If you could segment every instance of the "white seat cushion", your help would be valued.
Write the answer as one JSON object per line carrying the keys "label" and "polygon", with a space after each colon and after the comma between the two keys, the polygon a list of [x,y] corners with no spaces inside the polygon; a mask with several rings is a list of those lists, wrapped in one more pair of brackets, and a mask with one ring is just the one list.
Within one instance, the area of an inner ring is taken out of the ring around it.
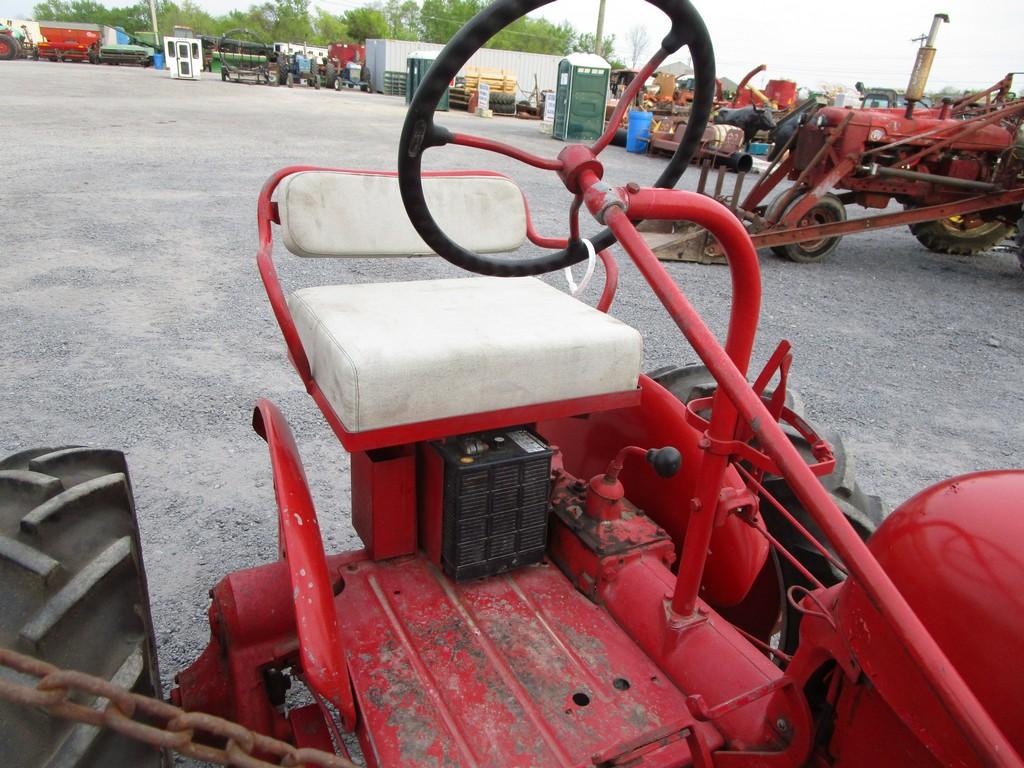
{"label": "white seat cushion", "polygon": [[[294,254],[306,257],[372,257],[428,255],[434,254],[413,227],[404,208],[396,176],[378,173],[335,171],[304,171],[287,176],[278,186],[277,201],[284,245]],[[454,175],[431,175],[428,171],[423,178],[423,190],[427,205],[441,229],[455,242],[472,251],[487,253],[514,251],[526,240],[526,209],[522,192],[509,178],[470,172]]]}
{"label": "white seat cushion", "polygon": [[318,287],[298,290],[287,301],[316,381],[347,430],[356,432],[468,414],[630,390],[637,386],[642,356],[642,338],[636,330],[534,278],[479,278]]}

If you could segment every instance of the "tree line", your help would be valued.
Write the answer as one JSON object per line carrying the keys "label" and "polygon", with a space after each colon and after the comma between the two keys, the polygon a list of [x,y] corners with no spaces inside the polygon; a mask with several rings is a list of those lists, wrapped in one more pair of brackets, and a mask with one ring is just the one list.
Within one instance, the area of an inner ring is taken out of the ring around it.
{"label": "tree line", "polygon": [[[318,7],[311,9],[309,0],[268,0],[218,16],[210,14],[192,0],[157,0],[157,21],[161,33],[169,33],[175,26],[191,28],[195,34],[219,35],[236,28],[245,28],[266,41],[304,42],[315,46],[338,42],[362,42],[373,37],[445,43],[474,15],[488,4],[487,0],[384,0],[335,14]],[[568,20],[557,24],[542,18],[521,18],[493,37],[485,47],[559,55],[575,52],[595,52],[595,36],[591,33],[579,33]],[[32,8],[35,19],[103,24],[122,28],[129,32],[151,29],[148,1],[110,9],[95,0],[44,0]],[[606,58],[614,59],[615,35],[604,37],[602,49]],[[611,60],[612,66],[622,66],[621,62]]]}

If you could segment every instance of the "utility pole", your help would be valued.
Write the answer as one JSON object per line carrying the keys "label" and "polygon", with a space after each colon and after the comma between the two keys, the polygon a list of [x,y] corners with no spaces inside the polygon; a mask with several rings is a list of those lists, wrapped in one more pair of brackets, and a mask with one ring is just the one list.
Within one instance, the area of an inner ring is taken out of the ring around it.
{"label": "utility pole", "polygon": [[161,47],[157,24],[157,18],[155,0],[149,0],[149,4],[151,16],[152,27],[155,38],[155,43],[158,48]]}
{"label": "utility pole", "polygon": [[600,0],[599,6],[595,46],[595,51],[596,55],[601,56],[602,52],[603,36],[604,20],[606,0]]}

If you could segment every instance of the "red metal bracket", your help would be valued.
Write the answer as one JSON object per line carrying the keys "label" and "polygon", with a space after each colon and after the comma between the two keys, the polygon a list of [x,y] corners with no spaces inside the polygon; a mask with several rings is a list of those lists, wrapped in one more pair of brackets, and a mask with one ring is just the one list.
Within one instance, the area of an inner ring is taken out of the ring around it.
{"label": "red metal bracket", "polygon": [[770,681],[762,686],[734,697],[713,707],[708,707],[703,697],[698,694],[687,696],[687,705],[695,719],[703,721],[713,721],[721,718],[740,708],[774,692],[793,684],[793,680],[787,676],[783,676]]}
{"label": "red metal bracket", "polygon": [[713,761],[710,750],[705,739],[691,717],[685,717],[627,742],[618,744],[592,756],[591,761],[596,768],[613,768],[617,766],[633,766],[643,762],[642,758],[648,754],[678,741],[686,740],[695,768],[711,768]]}
{"label": "red metal bracket", "polygon": [[[735,457],[738,461],[745,461],[763,472],[778,475],[783,474],[773,460],[765,453],[740,440],[718,440],[711,437],[708,429],[710,421],[699,415],[699,411],[707,409],[711,406],[713,397],[692,400],[686,407],[686,417],[688,425],[705,432],[699,444],[709,454]],[[783,406],[780,421],[793,427],[808,444],[816,462],[808,465],[815,476],[824,476],[830,474],[835,468],[835,458],[828,443],[814,432],[810,425],[790,409]],[[772,404],[769,399],[765,405]]]}
{"label": "red metal bracket", "polygon": [[314,507],[293,435],[280,410],[268,399],[260,399],[254,411],[253,428],[269,445],[279,517],[280,555],[287,562],[292,589],[301,664],[305,680],[310,689],[338,709],[346,730],[354,730],[356,713],[333,597],[333,591]]}
{"label": "red metal bracket", "polygon": [[777,370],[779,374],[779,383],[775,388],[771,397],[768,401],[768,410],[778,422],[781,417],[787,391],[788,375],[792,363],[791,344],[786,340],[782,340],[767,362],[753,384],[753,390],[761,397]]}

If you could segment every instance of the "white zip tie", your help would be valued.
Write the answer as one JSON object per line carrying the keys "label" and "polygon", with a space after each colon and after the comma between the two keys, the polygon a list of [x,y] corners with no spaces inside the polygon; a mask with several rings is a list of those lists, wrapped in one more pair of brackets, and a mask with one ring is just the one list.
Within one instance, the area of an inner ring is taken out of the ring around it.
{"label": "white zip tie", "polygon": [[596,252],[592,243],[587,239],[581,239],[588,252],[588,259],[585,273],[578,287],[573,276],[571,267],[564,267],[564,274],[569,287],[570,294],[574,297],[578,297],[588,286],[593,276],[596,262]]}

